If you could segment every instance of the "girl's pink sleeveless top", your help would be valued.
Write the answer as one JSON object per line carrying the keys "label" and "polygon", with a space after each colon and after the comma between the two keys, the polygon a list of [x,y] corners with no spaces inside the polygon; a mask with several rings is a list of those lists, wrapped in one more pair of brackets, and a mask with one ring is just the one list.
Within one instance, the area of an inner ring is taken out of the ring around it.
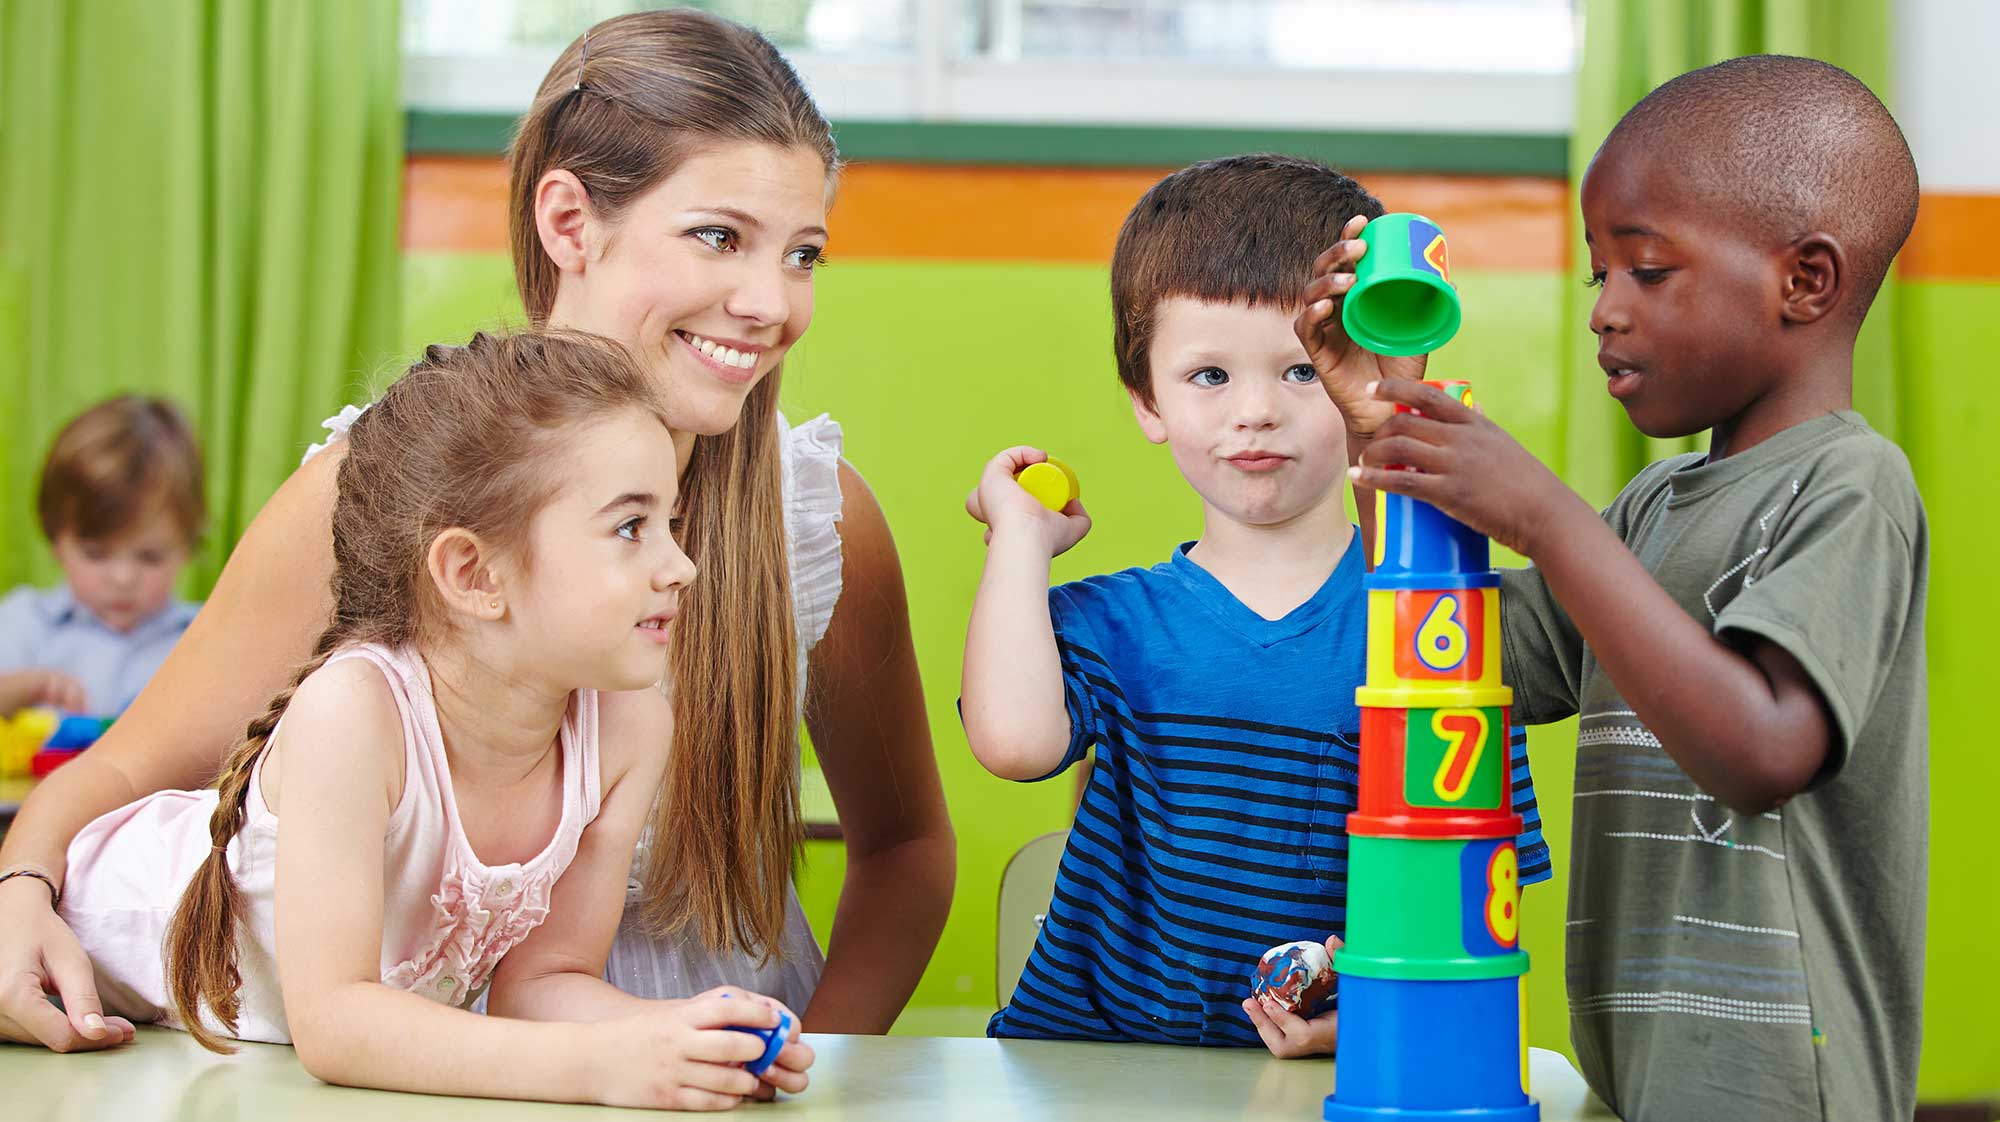
{"label": "girl's pink sleeveless top", "polygon": [[[554,885],[574,857],[583,831],[601,809],[596,693],[586,689],[575,692],[560,730],[562,814],[554,834],[539,853],[525,862],[489,867],[473,853],[460,820],[426,664],[414,650],[361,645],[337,652],[327,663],[362,658],[386,677],[403,722],[404,790],[383,838],[383,938],[380,961],[382,983],[456,1007],[471,1004],[502,957],[545,919]],[[208,825],[218,794],[208,791],[156,793],[96,819],[72,841],[62,915],[91,955],[107,1013],[175,1025],[161,964],[164,933],[183,889],[210,851]],[[245,902],[238,954],[243,981],[236,1039],[289,1043],[276,966],[273,899],[278,818],[263,801],[260,762],[250,785],[244,826],[227,851]],[[282,720],[272,741],[283,737]]]}

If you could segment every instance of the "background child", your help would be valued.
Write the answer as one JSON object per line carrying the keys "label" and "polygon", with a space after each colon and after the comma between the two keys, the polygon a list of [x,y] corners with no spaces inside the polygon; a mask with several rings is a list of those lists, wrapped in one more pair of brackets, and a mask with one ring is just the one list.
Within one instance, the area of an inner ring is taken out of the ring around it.
{"label": "background child", "polygon": [[[961,709],[972,752],[994,774],[1024,781],[1057,775],[1095,745],[1097,758],[1061,863],[1053,903],[1011,1002],[991,1020],[991,1035],[1267,1046],[1281,1057],[1331,1052],[1337,1018],[1330,1012],[1309,1020],[1247,999],[1249,978],[1263,950],[1304,937],[1336,943],[1345,923],[1346,815],[1355,804],[1365,624],[1361,555],[1343,510],[1343,425],[1291,327],[1315,255],[1349,215],[1380,215],[1382,206],[1351,179],[1307,159],[1249,155],[1198,164],[1164,178],[1136,204],[1120,233],[1112,264],[1115,355],[1142,432],[1169,452],[1203,505],[1203,534],[1163,562],[1048,589],[1051,560],[1089,532],[1081,503],[1054,514],[1023,492],[1013,475],[1045,456],[1033,448],[1011,448],[989,462],[967,508],[988,526],[989,551],[968,630]],[[1525,760],[1514,747],[1523,883],[1549,876]]]}
{"label": "background child", "polygon": [[26,705],[44,704],[68,711],[110,716],[123,709],[156,671],[196,613],[197,606],[173,598],[174,586],[205,522],[202,458],[195,438],[178,411],[166,400],[125,395],[104,402],[75,417],[55,438],[43,469],[37,500],[41,527],[64,574],[64,584],[52,589],[18,588],[0,602],[0,717]]}
{"label": "background child", "polygon": [[[1899,127],[1875,96],[1850,74],[1815,60],[1765,56],[1725,61],[1666,83],[1628,112],[1599,151],[1583,182],[1582,205],[1598,299],[1591,320],[1610,392],[1649,437],[1711,432],[1711,451],[1654,463],[1631,482],[1601,518],[1497,427],[1433,390],[1396,378],[1369,390],[1330,364],[1321,368],[1357,430],[1374,432],[1355,480],[1428,500],[1535,561],[1504,585],[1505,667],[1521,717],[1535,723],[1581,713],[1567,974],[1577,1059],[1598,1094],[1624,1118],[1718,1118],[1803,1119],[1909,1119],[1915,1100],[1924,958],[1927,774],[1924,623],[1929,530],[1905,456],[1851,410],[1855,334],[1916,217],[1917,172]],[[1351,279],[1317,278],[1300,333],[1312,340]],[[1424,416],[1387,416],[1393,402],[1417,406]],[[1360,255],[1344,242],[1332,268]]]}
{"label": "background child", "polygon": [[[624,996],[599,976],[622,909],[634,844],[658,790],[665,755],[657,751],[669,627],[693,568],[668,531],[678,486],[675,449],[654,389],[621,349],[588,336],[520,336],[434,349],[352,427],[333,522],[335,616],[306,664],[226,764],[215,791],[157,793],[97,820],[72,842],[60,912],[91,954],[106,1009],[134,1020],[162,1019],[221,1049],[217,1036],[294,1043],[306,1069],[328,1081],[409,1091],[676,1107],[730,1107],[761,1085],[738,1065],[761,1054],[763,1041],[725,1025],[775,1026],[777,1005],[715,992],[679,1002]],[[772,1086],[803,1090],[811,1049],[792,1042],[764,1077]],[[464,1011],[492,980],[488,1017]]]}

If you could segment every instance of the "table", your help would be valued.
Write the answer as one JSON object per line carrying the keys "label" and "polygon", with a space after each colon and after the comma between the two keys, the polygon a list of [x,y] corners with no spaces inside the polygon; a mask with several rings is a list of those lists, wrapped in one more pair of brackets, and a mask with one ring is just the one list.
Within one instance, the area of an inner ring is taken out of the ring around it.
{"label": "table", "polygon": [[[1085,1122],[1174,1122],[1181,1119],[1316,1122],[1333,1073],[1330,1061],[1278,1061],[1259,1050],[951,1038],[809,1035],[818,1055],[807,1094],[772,1104],[748,1104],[744,1118],[896,1122],[1081,1120]],[[135,1044],[109,1052],[61,1056],[23,1047],[0,1045],[0,1115],[21,1122],[221,1122],[240,1119],[284,1119],[288,1122],[367,1122],[420,1117],[433,1122],[627,1118],[600,1108],[414,1096],[327,1086],[307,1076],[288,1047],[248,1044],[233,1058],[208,1054],[183,1034],[143,1027]],[[1610,1118],[1561,1055],[1533,1049],[1530,1076],[1547,1122]]]}

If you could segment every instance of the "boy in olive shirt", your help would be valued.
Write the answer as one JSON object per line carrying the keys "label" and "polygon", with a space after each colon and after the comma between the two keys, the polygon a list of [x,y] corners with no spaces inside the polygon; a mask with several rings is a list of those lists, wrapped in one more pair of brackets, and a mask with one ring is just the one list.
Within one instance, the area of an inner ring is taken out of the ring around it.
{"label": "boy in olive shirt", "polygon": [[1577,1058],[1595,1091],[1625,1119],[1909,1119],[1919,1056],[1926,872],[1927,772],[1924,641],[1927,526],[1906,457],[1851,410],[1855,333],[1916,216],[1917,172],[1901,132],[1874,94],[1845,71],[1811,60],[1761,55],[1714,65],[1665,83],[1626,115],[1600,149],[1583,182],[1582,205],[1598,299],[1591,318],[1609,391],[1646,435],[1676,437],[1711,430],[1711,451],[1657,462],[1638,474],[1601,518],[1494,424],[1413,378],[1421,361],[1380,359],[1374,384],[1356,378],[1333,328],[1360,243],[1344,240],[1322,257],[1298,330],[1363,452],[1352,472],[1357,483],[1426,500],[1533,560],[1503,583],[1504,664],[1518,720],[1538,724],[1580,714],[1568,938],[1568,985]]}

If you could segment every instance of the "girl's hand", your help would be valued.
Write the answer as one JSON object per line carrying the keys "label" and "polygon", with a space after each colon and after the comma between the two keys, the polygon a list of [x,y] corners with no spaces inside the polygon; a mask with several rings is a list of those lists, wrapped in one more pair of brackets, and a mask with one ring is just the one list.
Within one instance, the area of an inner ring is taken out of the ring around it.
{"label": "girl's hand", "polygon": [[[1308,1020],[1274,1005],[1267,1006],[1258,997],[1243,1000],[1244,1010],[1273,1056],[1283,1059],[1334,1054],[1337,1037],[1337,1009]],[[1338,950],[1343,941],[1336,936],[1328,936],[1326,945],[1330,955]]]}
{"label": "girl's hand", "polygon": [[741,1067],[762,1055],[765,1043],[757,1036],[731,1030],[731,1026],[774,1028],[779,1020],[775,1006],[734,991],[713,991],[687,1000],[651,1002],[631,1015],[589,1025],[591,1097],[606,1105],[676,1110],[727,1110],[756,1095],[766,1083],[798,1094],[808,1084],[804,1071],[814,1059],[810,1047],[794,1039],[761,1080]]}
{"label": "girl's hand", "polygon": [[[43,1046],[57,1052],[96,1051],[132,1041],[134,1025],[124,1018],[102,1016],[90,960],[74,935],[52,908],[48,886],[37,878],[15,877],[0,884],[0,1039]],[[65,1007],[59,1008],[49,1000],[49,994],[61,995]]]}
{"label": "girl's hand", "polygon": [[[696,998],[742,996],[790,1016],[789,1042],[779,1053],[771,1065],[760,1077],[765,1085],[758,1088],[753,1097],[763,1101],[775,1098],[775,1092],[780,1089],[792,1094],[801,1093],[809,1083],[805,1072],[815,1060],[814,1050],[800,1040],[802,1019],[797,1012],[773,998],[728,986],[722,986],[707,991]],[[761,1024],[747,1027],[767,1027]]]}
{"label": "girl's hand", "polygon": [[1047,461],[1047,454],[1031,446],[1017,446],[1000,453],[986,464],[978,484],[965,502],[968,514],[988,527],[984,540],[990,546],[996,533],[1011,537],[1029,535],[1050,558],[1062,554],[1079,542],[1090,531],[1091,521],[1079,499],[1073,499],[1061,513],[1050,511],[1020,486],[1015,477],[1028,466]]}
{"label": "girl's hand", "polygon": [[1295,320],[1295,331],[1320,377],[1321,384],[1344,417],[1350,433],[1350,452],[1355,454],[1391,415],[1391,408],[1369,397],[1365,389],[1370,382],[1392,379],[1422,381],[1428,356],[1380,356],[1361,347],[1348,338],[1340,322],[1343,299],[1356,282],[1355,265],[1369,248],[1358,236],[1369,220],[1359,214],[1346,222],[1340,240],[1315,259],[1312,278],[1303,296],[1303,308]]}
{"label": "girl's hand", "polygon": [[1430,503],[1442,512],[1514,551],[1533,558],[1541,547],[1543,532],[1569,514],[1586,514],[1595,519],[1595,511],[1567,509],[1584,502],[1500,427],[1436,387],[1402,380],[1384,380],[1366,388],[1372,400],[1391,408],[1399,403],[1420,411],[1395,414],[1379,427],[1360,464],[1349,470],[1354,485],[1406,495]]}

